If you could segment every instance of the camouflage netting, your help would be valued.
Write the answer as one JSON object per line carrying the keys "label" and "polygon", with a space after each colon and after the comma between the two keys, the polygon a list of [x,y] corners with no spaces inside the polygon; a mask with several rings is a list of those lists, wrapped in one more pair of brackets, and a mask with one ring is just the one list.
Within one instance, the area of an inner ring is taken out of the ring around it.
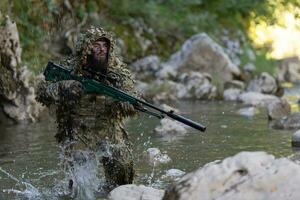
{"label": "camouflage netting", "polygon": [[32,79],[32,74],[28,71],[26,66],[21,66],[21,50],[18,32],[17,30],[16,23],[10,20],[7,16],[3,26],[0,27],[0,103],[1,109],[7,117],[11,119],[15,122],[20,122],[27,121],[31,122],[35,122],[40,113],[42,106],[36,102]]}

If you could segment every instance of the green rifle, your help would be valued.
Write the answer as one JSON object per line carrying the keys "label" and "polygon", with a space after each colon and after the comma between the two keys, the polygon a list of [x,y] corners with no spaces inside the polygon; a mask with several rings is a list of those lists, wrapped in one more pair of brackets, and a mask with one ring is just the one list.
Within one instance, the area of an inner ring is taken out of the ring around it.
{"label": "green rifle", "polygon": [[[206,127],[198,123],[179,115],[174,113],[174,111],[170,111],[168,112],[153,105],[147,102],[130,95],[125,92],[121,90],[98,81],[92,78],[72,73],[72,70],[67,69],[52,62],[48,62],[48,63],[44,72],[44,75],[47,81],[51,81],[55,82],[63,80],[75,80],[81,82],[84,88],[84,92],[99,93],[108,96],[123,102],[128,102],[134,106],[134,108],[142,112],[148,113],[161,119],[165,117],[165,115],[173,119],[181,122],[187,125],[203,132],[206,130]],[[160,114],[147,110],[145,107],[155,110],[160,112]],[[104,74],[101,78],[107,78]]]}

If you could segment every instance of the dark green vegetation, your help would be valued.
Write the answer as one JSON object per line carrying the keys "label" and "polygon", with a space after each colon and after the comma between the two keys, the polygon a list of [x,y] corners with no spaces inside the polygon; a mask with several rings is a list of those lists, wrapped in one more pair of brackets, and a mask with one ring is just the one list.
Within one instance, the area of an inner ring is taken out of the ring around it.
{"label": "dark green vegetation", "polygon": [[[2,19],[5,14],[9,14],[17,23],[20,34],[21,42],[23,49],[23,62],[36,72],[43,66],[44,66],[49,58],[58,57],[71,51],[67,48],[63,51],[58,52],[53,49],[52,45],[58,42],[57,38],[61,37],[68,31],[75,28],[81,29],[90,25],[101,25],[107,29],[115,32],[117,36],[123,39],[126,51],[124,56],[128,63],[138,58],[151,54],[157,54],[164,58],[166,58],[180,47],[184,41],[194,34],[201,32],[206,32],[215,40],[221,44],[220,37],[225,29],[229,31],[229,37],[233,38],[237,38],[236,32],[239,30],[246,36],[245,40],[241,41],[241,48],[245,50],[254,48],[247,36],[247,29],[250,22],[259,18],[268,20],[268,23],[275,23],[272,14],[277,5],[284,6],[290,4],[299,4],[299,1],[294,0],[278,0],[274,1],[264,0],[213,0],[122,0],[81,0],[77,1],[57,0],[2,0],[0,3],[0,10],[2,14]],[[264,69],[264,67],[271,64],[265,57],[264,51],[260,51],[256,64],[260,71],[265,70],[272,71],[272,69]],[[247,56],[241,56],[242,64],[248,63],[249,58]]]}

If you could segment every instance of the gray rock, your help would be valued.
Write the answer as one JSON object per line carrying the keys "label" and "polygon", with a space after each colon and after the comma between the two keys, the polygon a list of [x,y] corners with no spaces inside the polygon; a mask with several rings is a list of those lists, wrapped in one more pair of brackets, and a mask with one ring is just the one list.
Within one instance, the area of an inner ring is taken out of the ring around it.
{"label": "gray rock", "polygon": [[141,185],[137,186],[139,185],[130,184],[132,185],[123,185],[116,188],[109,193],[108,198],[110,200],[161,200],[164,194],[164,190],[156,189],[149,187],[148,187]]}
{"label": "gray rock", "polygon": [[287,58],[280,60],[279,65],[277,72],[277,74],[279,81],[286,82],[299,82],[300,80],[300,61],[298,57],[291,57]]}
{"label": "gray rock", "polygon": [[270,121],[270,126],[276,129],[285,129],[289,130],[294,129],[300,129],[300,112],[296,112],[298,113],[293,113],[287,116],[285,116],[281,118],[274,120]]}
{"label": "gray rock", "polygon": [[180,123],[176,121],[168,119],[169,118],[165,118],[160,121],[160,125],[158,126],[154,129],[155,133],[156,133],[162,136],[171,135],[185,135],[187,132],[186,128]]}
{"label": "gray rock", "polygon": [[161,151],[157,148],[150,148],[144,153],[144,157],[149,163],[149,164],[153,165],[160,164],[165,164],[171,161],[171,158],[166,154],[161,153]]}
{"label": "gray rock", "polygon": [[181,177],[186,174],[184,171],[177,169],[170,169],[166,171],[165,177],[167,177],[174,180],[177,180]]}
{"label": "gray rock", "polygon": [[292,146],[295,147],[299,148],[300,146],[300,130],[299,130],[295,132],[292,137]]}
{"label": "gray rock", "polygon": [[267,105],[268,118],[271,120],[274,120],[279,119],[286,116],[289,116],[291,112],[291,107],[287,100],[285,99],[278,99],[280,100],[270,101]]}
{"label": "gray rock", "polygon": [[259,113],[259,112],[258,108],[257,108],[253,106],[253,107],[242,108],[237,111],[238,114],[243,116],[252,117],[257,114]]}
{"label": "gray rock", "polygon": [[182,83],[181,84],[177,86],[177,97],[180,99],[200,99],[205,100],[212,99],[216,98],[217,94],[217,90],[215,86],[211,84],[211,79],[208,75],[202,74],[198,72],[189,72],[187,73],[183,73],[179,78],[179,83]]}
{"label": "gray rock", "polygon": [[167,189],[164,200],[192,200],[196,199],[207,200],[215,199],[222,200],[252,200],[254,199],[259,200],[270,199],[274,200],[291,199],[300,199],[300,191],[298,187],[300,183],[300,165],[286,158],[275,159],[275,157],[264,152],[241,152],[234,156],[225,159],[221,162],[215,162],[207,164],[203,167],[193,172],[186,175]]}
{"label": "gray rock", "polygon": [[26,66],[21,66],[21,50],[18,32],[15,21],[14,23],[7,17],[6,21],[4,26],[0,27],[0,94],[1,98],[0,103],[0,107],[7,117],[15,122],[34,122],[38,117],[43,107],[35,101],[35,97],[33,75],[28,71]]}
{"label": "gray rock", "polygon": [[238,89],[228,89],[224,91],[223,94],[223,99],[229,101],[236,101],[238,100],[240,95],[242,94],[242,90]]}
{"label": "gray rock", "polygon": [[268,104],[272,101],[280,101],[280,98],[276,97],[277,96],[264,94],[257,92],[245,92],[241,94],[240,94],[238,98],[238,101],[240,101],[245,104],[255,106],[267,107]]}
{"label": "gray rock", "polygon": [[273,76],[266,72],[262,72],[259,77],[255,79],[250,82],[247,88],[247,91],[258,92],[266,94],[276,94],[276,93],[278,89],[277,81],[276,80]]}
{"label": "gray rock", "polygon": [[244,82],[236,80],[232,80],[230,81],[229,81],[224,84],[224,90],[228,89],[232,89],[234,88],[238,89],[243,90],[245,89],[245,85]]}
{"label": "gray rock", "polygon": [[160,59],[158,56],[154,55],[150,55],[150,56],[145,57],[136,61],[129,66],[132,71],[137,74],[139,75],[135,77],[139,80],[152,79],[156,78],[154,77],[155,73],[159,70],[160,66]]}
{"label": "gray rock", "polygon": [[173,72],[181,73],[191,71],[205,72],[209,74],[214,74],[218,80],[219,80],[223,83],[227,81],[232,80],[234,75],[240,75],[240,70],[236,65],[232,63],[228,56],[224,51],[221,46],[214,42],[209,36],[204,33],[201,33],[193,36],[184,43],[180,50],[171,56],[167,62],[162,64],[162,69],[156,74],[161,78],[166,78],[177,74]]}

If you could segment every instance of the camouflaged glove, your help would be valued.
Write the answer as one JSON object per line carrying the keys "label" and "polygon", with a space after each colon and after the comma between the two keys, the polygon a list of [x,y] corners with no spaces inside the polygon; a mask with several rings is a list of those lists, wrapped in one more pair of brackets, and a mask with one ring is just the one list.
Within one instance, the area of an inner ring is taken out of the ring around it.
{"label": "camouflaged glove", "polygon": [[69,80],[65,81],[60,81],[59,84],[59,101],[65,104],[69,104],[71,105],[76,104],[81,97],[84,91],[83,88],[82,84],[80,82],[73,80]]}
{"label": "camouflaged glove", "polygon": [[77,81],[73,80],[67,80],[65,81],[61,81],[53,83],[45,82],[46,81],[42,82],[38,85],[37,91],[37,95],[36,100],[47,106],[60,102],[64,101],[73,100],[80,98],[83,93],[83,87],[81,83]]}

